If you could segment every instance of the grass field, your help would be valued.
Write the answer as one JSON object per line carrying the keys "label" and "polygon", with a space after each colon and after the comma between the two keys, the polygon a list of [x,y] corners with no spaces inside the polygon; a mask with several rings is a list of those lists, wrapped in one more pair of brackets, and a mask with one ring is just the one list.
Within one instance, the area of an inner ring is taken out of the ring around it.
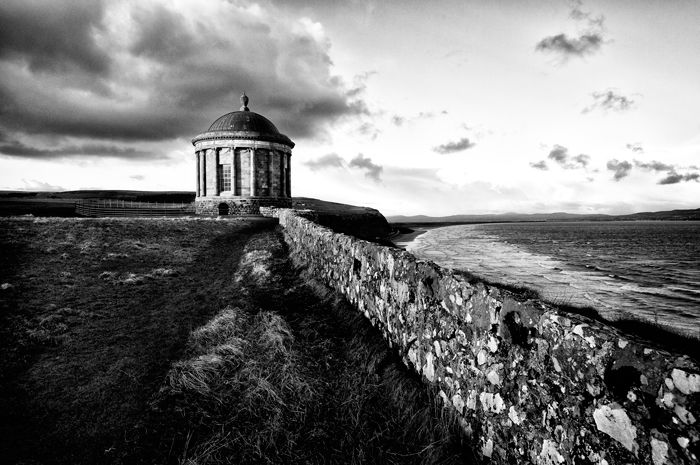
{"label": "grass field", "polygon": [[53,219],[0,219],[0,412],[0,454],[7,463],[467,463],[472,457],[457,424],[437,403],[434,396],[387,348],[379,334],[359,314],[289,262],[285,246],[272,220],[226,221],[182,219]]}

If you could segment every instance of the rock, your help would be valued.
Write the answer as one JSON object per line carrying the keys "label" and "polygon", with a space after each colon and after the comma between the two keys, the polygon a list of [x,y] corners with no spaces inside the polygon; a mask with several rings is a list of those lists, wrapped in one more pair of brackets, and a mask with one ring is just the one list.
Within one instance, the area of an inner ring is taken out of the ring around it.
{"label": "rock", "polygon": [[491,458],[493,450],[493,441],[490,439],[488,439],[482,448],[482,454],[486,457]]}
{"label": "rock", "polygon": [[690,374],[680,369],[675,368],[672,372],[672,376],[673,382],[676,388],[686,395],[697,392],[700,392],[700,374]]}
{"label": "rock", "polygon": [[505,410],[505,405],[499,393],[490,393],[482,392],[479,397],[481,403],[484,410],[498,414],[499,414]]}
{"label": "rock", "polygon": [[537,462],[538,465],[557,465],[565,461],[564,457],[560,454],[554,442],[550,440],[545,439],[542,445],[542,449],[538,457]]}
{"label": "rock", "polygon": [[455,394],[452,398],[452,403],[459,413],[462,414],[465,406],[464,402],[462,398],[459,394]]}
{"label": "rock", "polygon": [[599,431],[605,433],[620,443],[627,449],[636,454],[639,445],[635,442],[636,436],[636,429],[632,424],[625,410],[618,405],[614,404],[604,405],[596,409],[593,414],[594,420]]}
{"label": "rock", "polygon": [[651,440],[652,456],[652,460],[655,465],[663,465],[666,463],[668,454],[668,446],[666,442],[662,441],[652,438]]}
{"label": "rock", "polygon": [[432,352],[428,352],[426,356],[426,362],[423,368],[423,373],[427,379],[431,382],[435,379],[435,370],[433,362],[434,358]]}

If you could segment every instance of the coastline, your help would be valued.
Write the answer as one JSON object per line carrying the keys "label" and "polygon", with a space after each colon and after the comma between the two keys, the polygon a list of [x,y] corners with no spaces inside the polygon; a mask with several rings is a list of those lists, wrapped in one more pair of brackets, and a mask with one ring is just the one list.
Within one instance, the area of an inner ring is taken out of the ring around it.
{"label": "coastline", "polygon": [[436,229],[444,226],[445,225],[433,226],[422,226],[418,227],[409,227],[405,226],[399,228],[399,233],[389,239],[396,247],[407,250],[410,245],[415,242],[416,239],[430,230]]}
{"label": "coastline", "polygon": [[[441,226],[416,228],[415,233],[397,236],[403,249],[412,253],[420,259],[429,260],[463,275],[471,279],[531,296],[536,294],[537,299],[574,313],[579,313],[613,326],[628,327],[633,333],[644,334],[650,339],[657,339],[650,329],[655,328],[666,334],[699,341],[700,335],[691,321],[674,312],[654,310],[646,307],[634,311],[615,304],[610,299],[620,296],[604,294],[615,291],[615,283],[607,282],[607,288],[598,282],[613,280],[612,276],[593,273],[589,278],[589,270],[579,271],[573,270],[564,262],[554,256],[538,255],[502,241],[487,238],[473,237],[469,246],[459,242],[447,243],[432,234],[424,236],[425,232],[442,228],[445,232],[436,232],[437,236],[452,235],[450,227],[463,225],[441,225]],[[512,268],[504,269],[499,265],[507,256],[513,263]],[[522,268],[521,263],[531,264],[529,269]],[[630,302],[623,302],[622,304],[629,306]],[[532,270],[532,263],[538,265]]]}

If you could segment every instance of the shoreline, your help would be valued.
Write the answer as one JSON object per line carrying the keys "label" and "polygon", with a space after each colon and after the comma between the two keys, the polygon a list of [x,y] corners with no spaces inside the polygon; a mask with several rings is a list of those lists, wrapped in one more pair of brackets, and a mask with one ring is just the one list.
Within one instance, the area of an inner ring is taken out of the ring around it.
{"label": "shoreline", "polygon": [[423,227],[415,229],[409,228],[401,228],[412,231],[403,233],[400,232],[396,235],[390,238],[390,240],[395,246],[404,250],[408,250],[408,246],[413,243],[420,236],[432,229],[436,229],[437,227]]}
{"label": "shoreline", "polygon": [[[534,282],[526,278],[520,279],[514,275],[512,280],[505,275],[501,276],[497,275],[497,270],[488,266],[484,269],[479,269],[485,250],[479,251],[473,267],[464,262],[465,256],[475,251],[462,252],[460,247],[444,244],[439,249],[430,236],[419,241],[415,239],[430,230],[448,226],[423,227],[415,227],[415,232],[396,236],[397,245],[413,254],[418,258],[432,261],[440,266],[467,277],[471,281],[477,281],[536,299],[559,308],[569,313],[577,313],[611,326],[626,330],[631,333],[664,345],[661,334],[667,337],[674,336],[698,342],[700,337],[695,327],[689,327],[687,319],[659,321],[657,316],[646,315],[646,311],[638,313],[625,309],[598,305],[594,301],[588,302],[580,301],[583,295],[590,300],[586,294],[569,289],[564,282],[555,280],[547,283]],[[552,256],[548,269],[561,272],[564,265],[559,264],[557,258]],[[563,286],[572,293],[559,295],[557,290]],[[694,358],[700,359],[700,355],[694,351],[689,351],[684,348],[685,353],[692,352]],[[656,329],[660,334],[653,334]]]}

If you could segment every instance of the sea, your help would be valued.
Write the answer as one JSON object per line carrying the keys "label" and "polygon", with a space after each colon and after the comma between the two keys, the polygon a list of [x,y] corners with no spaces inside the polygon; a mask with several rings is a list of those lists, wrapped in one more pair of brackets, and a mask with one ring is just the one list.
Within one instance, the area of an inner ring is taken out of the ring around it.
{"label": "sea", "polygon": [[406,248],[420,258],[431,260],[442,266],[471,273],[488,281],[524,287],[537,291],[543,299],[555,304],[596,309],[607,320],[635,319],[653,323],[673,332],[700,339],[700,221],[635,221],[631,222],[551,222],[460,225],[430,229],[407,244]]}

